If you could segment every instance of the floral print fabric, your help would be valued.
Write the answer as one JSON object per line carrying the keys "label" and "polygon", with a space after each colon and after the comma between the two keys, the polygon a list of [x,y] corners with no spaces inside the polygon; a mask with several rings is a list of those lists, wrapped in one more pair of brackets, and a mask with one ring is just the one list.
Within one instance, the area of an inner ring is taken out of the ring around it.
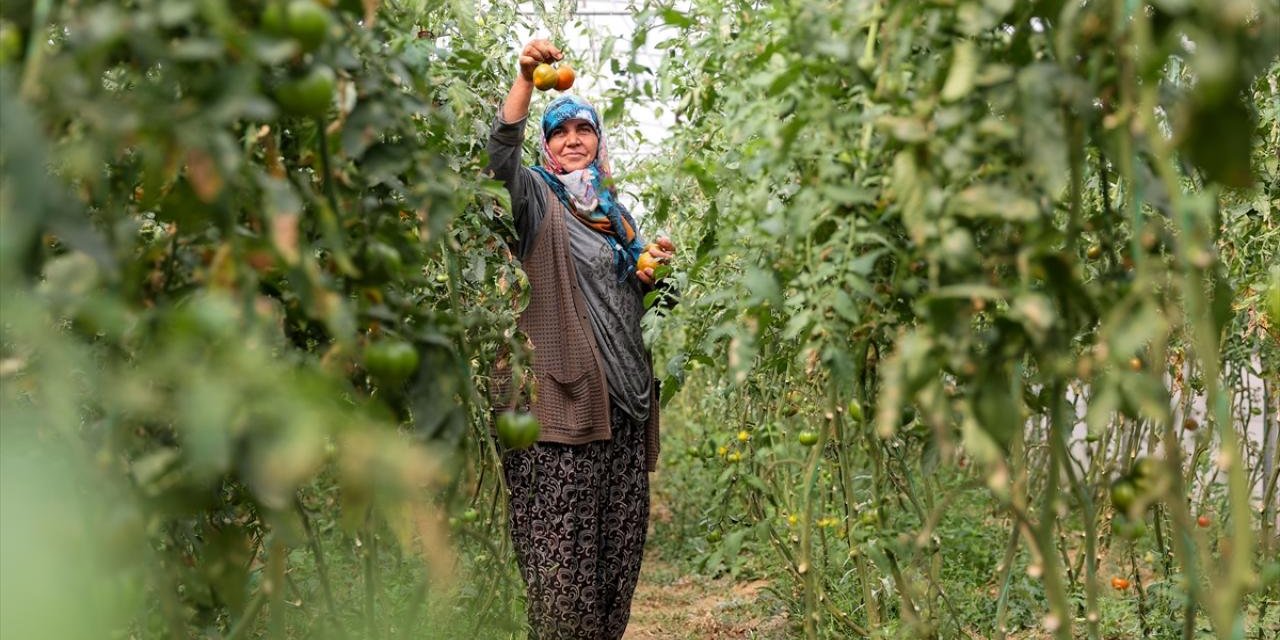
{"label": "floral print fabric", "polygon": [[503,471],[508,485],[510,526],[519,567],[526,586],[530,640],[620,640],[626,627],[641,564],[649,514],[649,479],[645,467],[644,425],[635,423],[615,407],[611,417],[612,439],[579,445],[539,443],[529,449],[508,451],[504,454]]}

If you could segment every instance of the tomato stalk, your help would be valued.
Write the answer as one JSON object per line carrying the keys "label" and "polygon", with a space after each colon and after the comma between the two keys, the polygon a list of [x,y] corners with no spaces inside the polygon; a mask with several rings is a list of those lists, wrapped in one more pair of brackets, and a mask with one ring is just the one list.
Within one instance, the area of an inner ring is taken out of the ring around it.
{"label": "tomato stalk", "polygon": [[[1046,623],[1046,630],[1062,640],[1070,640],[1072,618],[1067,598],[1066,585],[1058,559],[1050,550],[1055,546],[1053,535],[1057,525],[1057,504],[1059,499],[1059,468],[1071,464],[1063,443],[1067,436],[1061,413],[1061,403],[1056,403],[1057,409],[1049,424],[1049,457],[1040,514],[1041,520],[1036,527],[1035,536],[1043,552],[1040,557],[1042,574],[1050,609],[1050,615],[1056,618],[1055,623]],[[1050,388],[1050,397],[1061,398],[1065,392],[1060,381],[1054,381]]]}
{"label": "tomato stalk", "polygon": [[1137,601],[1138,615],[1142,631],[1142,637],[1147,638],[1151,636],[1151,629],[1149,624],[1146,598],[1146,594],[1133,550],[1130,548],[1128,552],[1131,568],[1131,582],[1137,597]]}
{"label": "tomato stalk", "polygon": [[820,616],[817,609],[818,573],[812,565],[812,545],[813,495],[824,450],[829,440],[836,409],[834,382],[829,380],[826,407],[826,419],[822,421],[818,431],[818,442],[809,453],[809,459],[802,491],[802,516],[800,524],[800,537],[797,570],[801,577],[804,587],[804,625],[806,638],[817,639],[817,622]]}
{"label": "tomato stalk", "polygon": [[346,637],[346,631],[337,610],[332,591],[327,562],[321,545],[310,518],[300,498],[295,495],[294,502],[294,508],[300,520],[315,562],[322,593],[331,620],[338,632],[339,637]]}
{"label": "tomato stalk", "polygon": [[997,602],[996,620],[994,624],[997,639],[1003,640],[1006,636],[1008,609],[1008,601],[1013,573],[1013,569],[1020,537],[1018,527],[1011,527],[1008,541],[1002,561],[1000,565],[1002,576],[1000,580],[1001,586]]}
{"label": "tomato stalk", "polygon": [[49,26],[49,15],[53,6],[53,0],[35,0],[32,16],[33,19],[27,37],[27,52],[22,74],[22,80],[20,95],[27,100],[34,100],[38,97],[37,92],[47,79],[42,72],[46,50],[48,46],[45,36]]}
{"label": "tomato stalk", "polygon": [[284,542],[283,537],[279,532],[273,532],[268,552],[266,571],[266,578],[263,588],[267,593],[269,600],[269,636],[276,639],[284,637],[285,623],[285,575],[287,547]]}
{"label": "tomato stalk", "polygon": [[[1205,250],[1196,245],[1200,230],[1183,198],[1182,185],[1170,162],[1174,152],[1154,121],[1158,101],[1157,87],[1146,87],[1140,94],[1142,108],[1138,112],[1139,120],[1155,153],[1154,165],[1158,176],[1163,182],[1180,232],[1176,237],[1176,254],[1182,277],[1181,292],[1185,300],[1193,346],[1204,373],[1206,402],[1217,426],[1221,443],[1219,463],[1227,471],[1229,512],[1231,519],[1231,550],[1226,562],[1225,581],[1218,581],[1208,608],[1217,636],[1224,639],[1234,637],[1236,630],[1243,627],[1244,599],[1249,591],[1253,574],[1254,542],[1249,505],[1249,491],[1244,469],[1244,457],[1230,411],[1229,401],[1222,389],[1219,336],[1205,291],[1208,280],[1207,269],[1194,263],[1190,257],[1193,252]],[[1148,51],[1154,47],[1149,30],[1149,16],[1137,11],[1133,21],[1140,51]],[[1167,429],[1166,458],[1170,472],[1178,481],[1182,476],[1171,424]],[[1171,503],[1176,520],[1184,532],[1194,531],[1184,498],[1179,493]],[[1202,532],[1198,546],[1205,566],[1211,566]]]}
{"label": "tomato stalk", "polygon": [[375,606],[376,592],[379,587],[377,558],[378,554],[378,549],[373,509],[371,505],[366,513],[365,526],[362,534],[364,538],[364,593],[363,606],[367,633],[370,638],[380,637],[376,629],[377,619],[375,615]]}
{"label": "tomato stalk", "polygon": [[[1074,414],[1067,402],[1064,383],[1058,383],[1054,389],[1050,436],[1050,446],[1055,448],[1062,463],[1071,489],[1083,509],[1084,540],[1085,548],[1084,556],[1086,601],[1086,625],[1090,638],[1100,638],[1098,598],[1099,578],[1097,574],[1096,531],[1097,514],[1088,483],[1076,474],[1068,446],[1068,440],[1074,421]],[[1063,545],[1064,553],[1067,545]]]}
{"label": "tomato stalk", "polygon": [[247,604],[240,618],[230,630],[224,640],[238,640],[246,635],[253,626],[266,600],[266,589],[259,588]]}

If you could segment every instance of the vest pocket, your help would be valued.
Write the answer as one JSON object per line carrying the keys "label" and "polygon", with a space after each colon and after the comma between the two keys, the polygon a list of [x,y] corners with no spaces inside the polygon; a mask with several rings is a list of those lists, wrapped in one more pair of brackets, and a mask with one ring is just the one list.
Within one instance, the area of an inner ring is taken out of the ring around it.
{"label": "vest pocket", "polygon": [[[588,378],[590,374],[596,371],[595,361],[580,357],[568,356],[566,352],[573,353],[574,347],[560,349],[560,353],[566,353],[566,355],[554,361],[539,360],[536,356],[533,367],[540,380],[551,378],[561,386],[573,386]],[[579,348],[587,353],[591,353],[589,344],[584,341]]]}
{"label": "vest pocket", "polygon": [[596,387],[596,378],[591,371],[583,371],[575,380],[563,381],[551,375],[545,375],[538,378],[536,390],[537,401],[534,406],[534,412],[544,427],[578,438],[593,425],[593,413],[599,406],[592,389]]}
{"label": "vest pocket", "polygon": [[560,376],[553,373],[542,380],[553,385],[557,395],[573,402],[580,402],[589,396],[592,379],[592,370],[584,369],[574,379],[566,381]]}

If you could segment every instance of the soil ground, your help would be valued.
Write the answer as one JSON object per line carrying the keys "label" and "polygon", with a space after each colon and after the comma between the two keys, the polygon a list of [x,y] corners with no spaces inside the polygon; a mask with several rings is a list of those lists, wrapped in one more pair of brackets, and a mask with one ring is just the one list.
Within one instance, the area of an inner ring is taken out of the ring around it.
{"label": "soil ground", "polygon": [[671,565],[650,555],[645,561],[633,602],[631,620],[623,640],[728,640],[733,639],[780,640],[788,637],[789,620],[781,602],[766,589],[768,582],[763,580],[735,581],[727,576],[715,579],[694,575],[683,575]]}

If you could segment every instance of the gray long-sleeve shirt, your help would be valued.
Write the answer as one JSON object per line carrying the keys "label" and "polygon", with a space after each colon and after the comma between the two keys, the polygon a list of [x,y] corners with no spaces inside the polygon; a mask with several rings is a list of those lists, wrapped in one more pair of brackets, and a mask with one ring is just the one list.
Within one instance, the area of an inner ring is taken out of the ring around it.
{"label": "gray long-sleeve shirt", "polygon": [[[611,401],[637,422],[643,423],[649,416],[653,376],[642,335],[641,320],[644,313],[644,286],[634,274],[618,283],[612,250],[604,236],[584,224],[570,212],[565,212],[566,224],[569,230],[571,251],[579,285],[587,305],[593,333],[605,364],[605,370]],[[527,255],[548,208],[546,197],[553,197],[542,184],[542,178],[531,169],[521,164],[522,146],[527,118],[509,123],[503,120],[500,108],[492,129],[487,147],[493,176],[503,182],[509,191],[517,236],[517,256],[523,259]]]}

